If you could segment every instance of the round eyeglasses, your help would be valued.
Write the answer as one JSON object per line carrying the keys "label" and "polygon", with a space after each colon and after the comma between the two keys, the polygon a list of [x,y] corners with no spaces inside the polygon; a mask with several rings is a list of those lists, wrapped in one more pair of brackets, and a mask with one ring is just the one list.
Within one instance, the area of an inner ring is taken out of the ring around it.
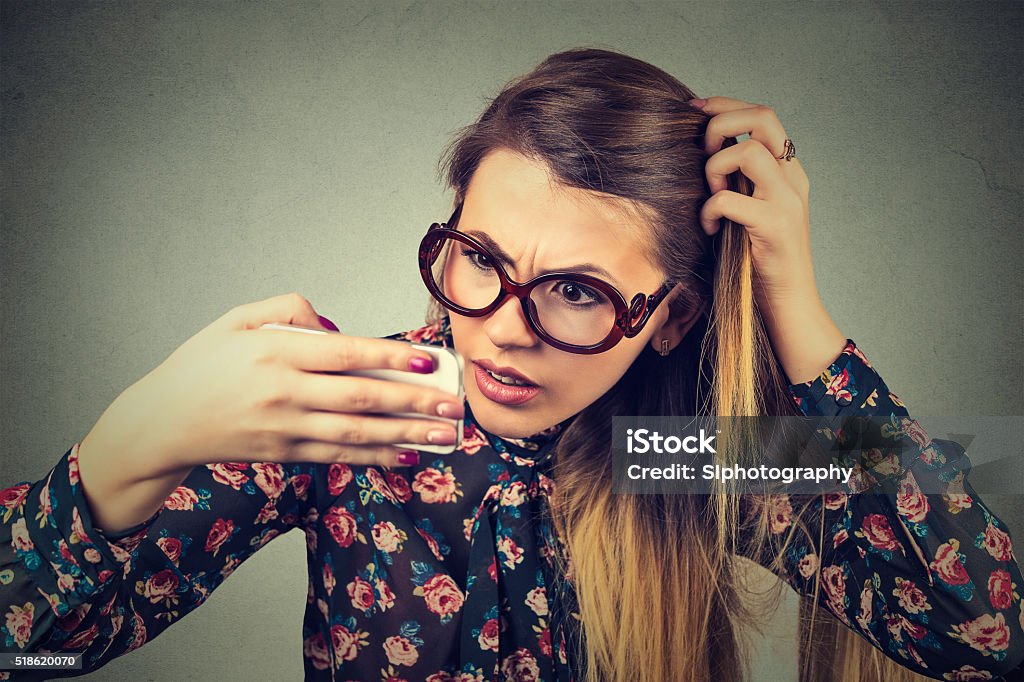
{"label": "round eyeglasses", "polygon": [[624,337],[631,338],[639,334],[657,307],[679,280],[667,279],[655,294],[636,293],[629,304],[614,286],[596,277],[582,273],[560,272],[546,273],[523,283],[512,280],[490,249],[472,236],[456,229],[462,206],[460,202],[446,223],[432,223],[419,245],[419,266],[424,283],[432,295],[448,310],[470,317],[483,317],[496,310],[510,295],[518,298],[530,327],[540,339],[558,349],[577,354],[597,354],[611,349]]}

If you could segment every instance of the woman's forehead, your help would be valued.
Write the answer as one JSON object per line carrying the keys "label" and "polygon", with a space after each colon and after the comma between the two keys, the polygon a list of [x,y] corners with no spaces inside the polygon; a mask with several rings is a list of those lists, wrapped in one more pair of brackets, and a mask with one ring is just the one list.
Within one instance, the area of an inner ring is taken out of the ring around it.
{"label": "woman's forehead", "polygon": [[650,213],[637,203],[610,194],[570,187],[557,182],[542,163],[505,149],[490,152],[481,162],[471,181],[464,198],[459,227],[484,232],[511,251],[516,244],[543,243],[548,249],[561,245],[561,250],[594,252],[612,249],[630,252],[634,257],[649,253],[650,237]]}

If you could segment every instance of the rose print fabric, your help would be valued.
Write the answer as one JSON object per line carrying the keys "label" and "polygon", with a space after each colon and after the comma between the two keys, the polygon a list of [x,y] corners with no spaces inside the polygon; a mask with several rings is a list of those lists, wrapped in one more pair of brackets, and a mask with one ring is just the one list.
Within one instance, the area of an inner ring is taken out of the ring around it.
{"label": "rose print fabric", "polygon": [[823,417],[833,424],[861,416],[876,429],[860,448],[868,466],[857,469],[850,480],[892,493],[752,497],[752,507],[770,514],[772,542],[778,548],[793,524],[796,509],[808,508],[801,516],[810,536],[787,547],[783,554],[782,577],[803,594],[814,594],[814,569],[821,565],[820,603],[844,623],[896,661],[925,676],[947,680],[990,680],[1008,673],[1015,680],[1024,654],[1024,616],[1019,591],[1023,582],[1007,526],[988,509],[967,480],[971,460],[957,442],[930,438],[910,416],[901,399],[891,392],[855,343],[850,338],[838,358],[816,379],[789,388],[803,415]]}
{"label": "rose print fabric", "polygon": [[[144,645],[204,601],[242,562],[277,536],[298,528],[305,534],[310,580],[303,629],[302,649],[306,680],[469,682],[494,680],[577,681],[582,663],[573,656],[582,638],[571,575],[556,570],[555,556],[568,559],[549,519],[553,446],[571,418],[527,439],[502,439],[486,432],[475,422],[467,401],[463,446],[450,456],[424,452],[415,467],[257,463],[228,463],[196,467],[149,520],[115,535],[93,525],[77,474],[78,443],[74,444],[42,481],[20,483],[0,492],[0,648],[10,652],[82,652],[86,671]],[[918,444],[913,457],[892,463],[897,495],[838,495],[811,499],[750,497],[748,509],[771,514],[772,544],[784,537],[800,505],[809,503],[822,528],[789,544],[777,570],[795,589],[813,595],[813,569],[822,565],[821,605],[876,646],[914,670],[939,679],[989,679],[1014,667],[1024,655],[1020,592],[1022,581],[1006,526],[985,507],[963,476],[970,464],[956,443],[931,439],[918,429],[851,339],[834,363],[815,380],[789,387],[797,406],[806,415],[891,415]],[[384,337],[451,346],[450,327],[440,323]],[[921,481],[950,481],[948,494],[924,496],[917,490]],[[45,679],[41,671],[0,672],[0,679]],[[771,547],[751,550],[767,566]]]}

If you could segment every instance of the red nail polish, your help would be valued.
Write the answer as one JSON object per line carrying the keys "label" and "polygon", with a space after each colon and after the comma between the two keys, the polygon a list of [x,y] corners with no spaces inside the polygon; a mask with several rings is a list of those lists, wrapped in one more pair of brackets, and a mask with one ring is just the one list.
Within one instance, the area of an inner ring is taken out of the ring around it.
{"label": "red nail polish", "polygon": [[412,371],[419,373],[432,373],[434,370],[433,360],[428,358],[414,357],[409,362],[409,366]]}
{"label": "red nail polish", "polygon": [[397,456],[397,459],[400,464],[407,465],[415,465],[419,463],[419,452],[412,450],[400,450]]}
{"label": "red nail polish", "polygon": [[330,320],[322,315],[318,315],[318,319],[323,326],[333,331],[340,331],[338,327]]}

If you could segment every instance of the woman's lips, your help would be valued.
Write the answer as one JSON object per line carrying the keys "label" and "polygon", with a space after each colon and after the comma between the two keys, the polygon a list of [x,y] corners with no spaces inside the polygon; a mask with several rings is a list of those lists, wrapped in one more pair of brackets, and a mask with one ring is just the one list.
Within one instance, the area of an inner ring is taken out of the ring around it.
{"label": "woman's lips", "polygon": [[473,361],[485,369],[490,371],[495,374],[515,379],[521,382],[535,386],[539,385],[528,377],[511,367],[501,367],[496,365],[491,361],[487,359],[480,359]]}
{"label": "woman's lips", "polygon": [[524,403],[536,396],[542,389],[537,386],[516,386],[503,384],[492,378],[484,368],[478,363],[474,362],[474,372],[478,388],[485,397],[504,405],[516,405]]}

